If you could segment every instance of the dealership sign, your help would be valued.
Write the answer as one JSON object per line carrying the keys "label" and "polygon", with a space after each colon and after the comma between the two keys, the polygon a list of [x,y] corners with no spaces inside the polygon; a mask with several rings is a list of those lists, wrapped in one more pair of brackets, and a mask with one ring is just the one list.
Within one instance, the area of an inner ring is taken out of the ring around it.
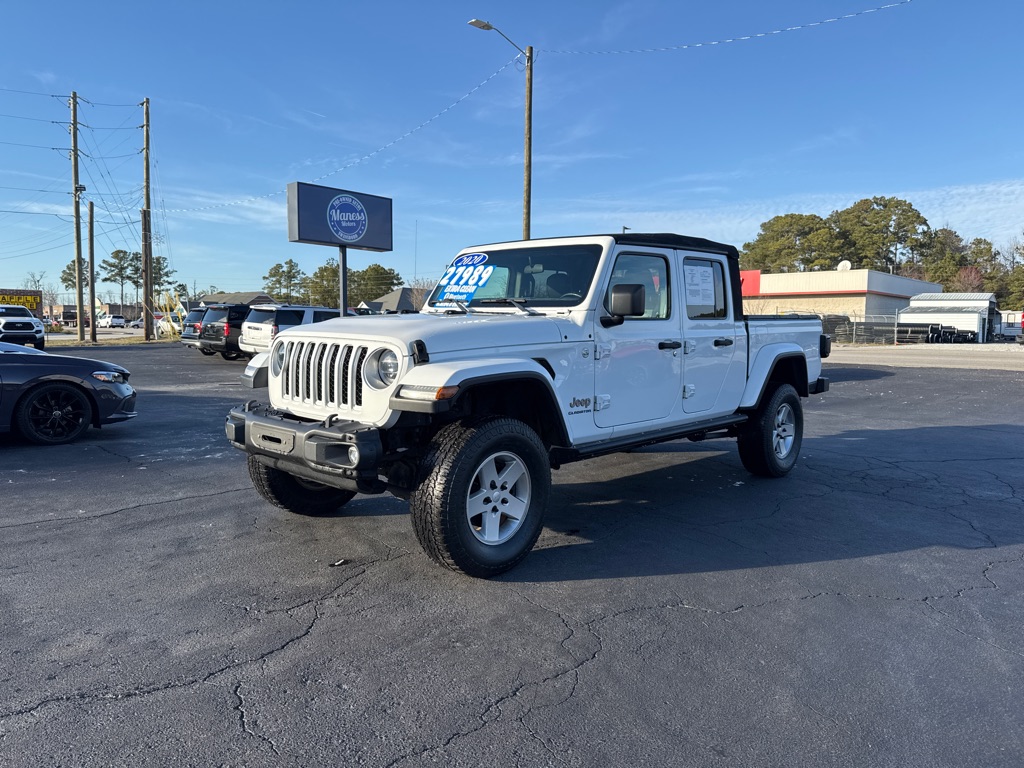
{"label": "dealership sign", "polygon": [[333,245],[380,252],[392,250],[392,199],[298,182],[292,182],[287,189],[288,223],[289,241],[325,245]]}

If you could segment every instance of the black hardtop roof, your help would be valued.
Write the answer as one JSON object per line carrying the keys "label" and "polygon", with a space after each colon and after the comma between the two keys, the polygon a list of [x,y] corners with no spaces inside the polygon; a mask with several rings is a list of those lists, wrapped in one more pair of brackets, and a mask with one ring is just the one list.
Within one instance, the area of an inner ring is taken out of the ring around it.
{"label": "black hardtop roof", "polygon": [[[739,255],[735,246],[706,239],[673,233],[637,233],[630,232],[583,235],[572,235],[543,238],[535,238],[527,242],[533,243],[543,240],[564,238],[609,237],[615,240],[618,245],[631,245],[674,248],[722,254],[738,261]],[[502,245],[517,241],[504,241]],[[472,248],[485,246],[469,246]]]}
{"label": "black hardtop roof", "polygon": [[667,247],[726,254],[729,258],[738,259],[738,251],[735,246],[706,239],[672,233],[631,233],[625,233],[608,235],[616,240],[619,245],[640,245],[656,247]]}

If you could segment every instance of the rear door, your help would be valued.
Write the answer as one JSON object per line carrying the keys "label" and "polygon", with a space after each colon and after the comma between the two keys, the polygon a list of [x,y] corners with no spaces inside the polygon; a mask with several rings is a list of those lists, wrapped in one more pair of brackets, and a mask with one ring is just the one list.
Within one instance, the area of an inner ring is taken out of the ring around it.
{"label": "rear door", "polygon": [[682,295],[684,303],[682,314],[684,344],[683,411],[689,414],[700,414],[709,418],[734,412],[745,384],[746,336],[741,319],[736,318],[737,308],[732,306],[726,257],[718,254],[680,253],[683,283]]}

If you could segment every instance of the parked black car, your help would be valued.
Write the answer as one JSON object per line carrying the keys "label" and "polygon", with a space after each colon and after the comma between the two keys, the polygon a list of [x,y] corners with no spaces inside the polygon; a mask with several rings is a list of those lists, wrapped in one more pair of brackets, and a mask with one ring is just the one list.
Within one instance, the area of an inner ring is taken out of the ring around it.
{"label": "parked black car", "polygon": [[207,354],[219,352],[224,359],[233,360],[243,357],[248,357],[241,349],[239,345],[242,324],[250,308],[247,304],[209,304],[202,321],[199,339],[201,350],[208,350]]}
{"label": "parked black car", "polygon": [[200,342],[200,336],[203,319],[207,310],[205,307],[190,310],[183,322],[180,339],[181,343],[187,347],[195,348],[208,355],[216,354],[214,350],[203,348]]}
{"label": "parked black car", "polygon": [[0,432],[16,432],[28,440],[37,444],[50,445],[72,442],[84,434],[90,426],[99,427],[135,418],[136,391],[128,384],[129,371],[118,365],[88,358],[54,355],[15,345],[0,343]]}

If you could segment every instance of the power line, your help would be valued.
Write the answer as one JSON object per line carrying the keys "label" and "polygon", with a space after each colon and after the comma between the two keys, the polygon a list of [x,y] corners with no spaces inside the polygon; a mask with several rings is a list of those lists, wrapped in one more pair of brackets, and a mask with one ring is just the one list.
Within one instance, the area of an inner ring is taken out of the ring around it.
{"label": "power line", "polygon": [[[857,17],[909,4],[912,0],[900,0],[893,3],[848,14],[841,16],[743,36],[712,41],[656,48],[610,51],[583,51],[538,49],[546,53],[594,55],[665,52],[699,48],[751,40],[803,29],[807,29]],[[455,107],[468,98],[507,68],[521,59],[521,55],[511,60],[457,100],[430,118],[404,134],[373,151],[340,167],[333,171],[313,179],[312,182],[320,181],[364,162],[386,150],[425,127]],[[180,213],[204,211],[256,202],[283,194],[285,189],[266,194],[212,205],[190,208],[167,209],[171,213]]]}
{"label": "power line", "polygon": [[49,120],[24,116],[4,114],[0,114],[0,117],[11,119],[15,119],[61,125],[67,126],[69,123],[65,121],[59,121]]}
{"label": "power line", "polygon": [[0,91],[6,92],[41,96],[62,99],[68,99],[70,95],[64,95],[50,94],[30,91],[7,88],[0,87]]}
{"label": "power line", "polygon": [[37,192],[44,193],[65,194],[70,195],[71,193],[66,191],[50,190],[45,190],[29,188],[24,188],[5,186],[0,186],[0,189],[4,189],[18,191]]}
{"label": "power line", "polygon": [[715,46],[732,43],[748,41],[794,31],[807,29],[854,18],[908,4],[914,0],[901,0],[897,2],[836,17],[773,30],[718,40],[654,48],[619,50],[589,51],[537,49],[550,54],[603,55],[610,55],[666,52]]}
{"label": "power line", "polygon": [[48,149],[63,152],[70,152],[70,148],[66,147],[65,148],[57,147],[50,147],[39,145],[35,145],[20,143],[0,141],[0,144],[30,148]]}
{"label": "power line", "polygon": [[58,214],[50,212],[21,211],[15,210],[6,210],[0,209],[0,213],[10,214],[31,215],[56,216],[57,218],[63,214]]}
{"label": "power line", "polygon": [[[330,172],[313,179],[312,182],[320,181],[364,162],[370,159],[412,135],[436,120],[457,106],[511,65],[521,58],[517,55],[461,97],[434,115],[406,133],[381,146],[377,149]],[[284,194],[286,190],[278,191],[245,199],[194,208],[180,209],[167,209],[171,213],[204,211],[255,202]]]}

